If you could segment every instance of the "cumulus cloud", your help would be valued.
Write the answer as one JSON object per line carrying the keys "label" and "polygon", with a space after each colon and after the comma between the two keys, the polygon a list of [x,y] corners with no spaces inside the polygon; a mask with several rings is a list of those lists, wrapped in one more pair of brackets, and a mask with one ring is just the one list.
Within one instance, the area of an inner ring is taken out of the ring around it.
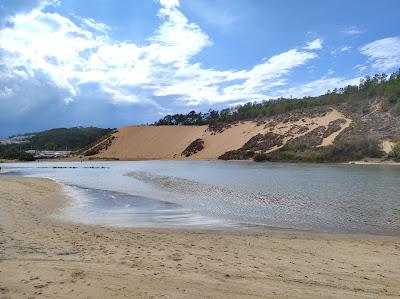
{"label": "cumulus cloud", "polygon": [[323,40],[318,38],[319,39],[316,39],[312,41],[307,43],[307,45],[302,49],[311,50],[322,49]]}
{"label": "cumulus cloud", "polygon": [[7,20],[7,16],[14,15],[18,13],[30,11],[32,9],[38,6],[41,1],[39,0],[17,0],[19,1],[11,0],[2,0],[0,3],[0,28],[8,23]]}
{"label": "cumulus cloud", "polygon": [[388,38],[380,39],[367,44],[360,49],[361,53],[369,57],[369,61],[374,69],[381,71],[388,71],[394,68],[400,67],[400,37],[390,37]]}
{"label": "cumulus cloud", "polygon": [[160,4],[165,7],[168,8],[174,8],[179,6],[179,0],[160,0]]}
{"label": "cumulus cloud", "polygon": [[83,101],[88,102],[88,94],[97,98],[97,105],[109,109],[108,103],[122,105],[126,104],[145,105],[155,113],[164,113],[168,111],[163,104],[164,99],[181,106],[223,103],[260,99],[267,99],[272,89],[286,84],[287,76],[296,68],[306,64],[319,56],[311,50],[321,49],[323,40],[319,39],[310,42],[302,49],[291,49],[273,56],[248,69],[236,70],[220,70],[204,67],[199,63],[194,63],[193,58],[207,47],[212,46],[212,42],[208,35],[196,24],[189,21],[179,9],[179,0],[159,0],[161,6],[158,15],[162,22],[159,28],[148,39],[146,44],[141,45],[130,42],[115,42],[109,34],[110,28],[106,25],[93,19],[76,16],[69,18],[58,13],[46,10],[49,5],[57,5],[57,1],[43,1],[35,8],[27,12],[21,12],[7,18],[12,25],[0,29],[0,105],[3,110],[7,103],[18,101],[22,106],[14,105],[14,114],[28,113],[51,102],[52,107],[67,107],[72,110]]}
{"label": "cumulus cloud", "polygon": [[[95,82],[116,102],[138,102],[142,97],[159,96],[177,96],[179,101],[191,104],[231,101],[240,98],[263,97],[262,92],[274,86],[284,84],[282,77],[293,69],[317,57],[315,53],[293,49],[274,56],[248,70],[230,71],[221,71],[203,68],[200,64],[190,64],[191,58],[212,44],[209,38],[196,24],[192,23],[177,9],[179,2],[162,0],[159,15],[164,21],[157,31],[149,39],[149,45],[141,46],[127,42],[113,43],[105,33],[109,29],[106,25],[87,18],[79,18],[82,26],[59,14],[43,11],[48,2],[25,14],[19,14],[10,19],[14,25],[0,31],[1,49],[5,51],[4,60],[8,68],[8,74],[12,77],[35,77],[38,72],[46,75],[54,84],[68,93],[71,99],[78,95],[80,84]],[[319,49],[323,41],[318,39],[307,44],[306,49]],[[222,88],[218,84],[227,83],[235,80],[242,81]],[[131,92],[140,93],[140,97]]]}

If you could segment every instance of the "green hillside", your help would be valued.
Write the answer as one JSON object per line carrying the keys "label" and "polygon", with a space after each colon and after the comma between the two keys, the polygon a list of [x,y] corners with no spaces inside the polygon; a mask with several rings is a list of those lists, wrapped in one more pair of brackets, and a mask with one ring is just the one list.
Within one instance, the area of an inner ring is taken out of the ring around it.
{"label": "green hillside", "polygon": [[64,150],[75,151],[86,146],[93,143],[104,136],[112,133],[115,129],[105,129],[94,127],[75,127],[71,128],[59,128],[33,133],[29,133],[24,135],[33,135],[26,143],[5,145],[0,145],[0,159],[16,159],[29,160],[31,159],[30,155],[24,153],[24,151],[32,149],[37,150]]}

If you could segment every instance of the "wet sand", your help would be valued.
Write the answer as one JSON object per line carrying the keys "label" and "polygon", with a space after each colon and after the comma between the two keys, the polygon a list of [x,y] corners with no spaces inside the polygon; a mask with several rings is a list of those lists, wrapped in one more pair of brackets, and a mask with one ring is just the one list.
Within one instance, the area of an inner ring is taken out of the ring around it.
{"label": "wet sand", "polygon": [[10,177],[0,177],[0,298],[13,298],[45,297],[54,298],[150,298],[257,298],[394,298],[400,296],[400,237],[339,235],[281,231],[205,231],[122,229],[72,224],[59,221],[51,216],[68,204],[69,199],[62,191],[62,187],[55,182],[45,179]]}

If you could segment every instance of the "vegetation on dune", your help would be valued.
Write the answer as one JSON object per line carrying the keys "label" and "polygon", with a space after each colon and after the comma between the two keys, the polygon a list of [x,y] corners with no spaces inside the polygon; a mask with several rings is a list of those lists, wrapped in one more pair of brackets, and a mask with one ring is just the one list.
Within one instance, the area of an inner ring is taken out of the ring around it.
{"label": "vegetation on dune", "polygon": [[373,76],[367,76],[361,80],[359,85],[349,85],[345,87],[328,91],[323,95],[314,97],[294,98],[282,98],[259,102],[252,102],[232,108],[227,108],[220,111],[211,110],[207,113],[197,113],[193,110],[187,114],[183,114],[167,115],[153,125],[203,125],[207,124],[211,127],[219,123],[228,123],[243,120],[255,119],[261,117],[271,116],[301,109],[346,103],[354,110],[358,109],[365,113],[369,113],[369,107],[368,103],[370,99],[379,97],[384,99],[380,108],[383,110],[393,109],[400,114],[400,70],[389,76],[385,74],[377,74]]}
{"label": "vegetation on dune", "polygon": [[180,154],[183,156],[184,156],[188,157],[197,153],[204,149],[204,140],[200,138],[199,138],[195,140]]}
{"label": "vegetation on dune", "polygon": [[204,114],[200,112],[201,113],[196,113],[195,111],[191,111],[187,114],[181,114],[167,115],[153,124],[158,126],[165,125],[205,125],[209,123],[212,119],[216,119],[220,116],[219,115],[218,111],[212,110],[208,111],[210,112]]}
{"label": "vegetation on dune", "polygon": [[261,153],[255,154],[254,161],[258,162],[265,161],[277,161],[300,162],[343,162],[363,159],[364,157],[381,158],[384,154],[381,149],[379,141],[365,137],[348,141],[340,141],[325,147],[311,148],[304,144],[286,145],[276,151],[269,153]]}

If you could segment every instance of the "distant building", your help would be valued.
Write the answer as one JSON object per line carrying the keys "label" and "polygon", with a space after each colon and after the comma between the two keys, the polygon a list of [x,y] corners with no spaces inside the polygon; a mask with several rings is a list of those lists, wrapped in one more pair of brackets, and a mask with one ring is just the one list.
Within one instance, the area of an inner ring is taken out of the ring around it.
{"label": "distant building", "polygon": [[10,138],[0,140],[0,144],[4,145],[15,144],[21,144],[29,142],[29,140],[35,135],[17,135],[19,136],[8,137]]}
{"label": "distant building", "polygon": [[25,152],[31,154],[36,158],[40,159],[47,158],[63,158],[71,156],[71,151],[51,151],[49,150],[43,151],[29,150]]}

